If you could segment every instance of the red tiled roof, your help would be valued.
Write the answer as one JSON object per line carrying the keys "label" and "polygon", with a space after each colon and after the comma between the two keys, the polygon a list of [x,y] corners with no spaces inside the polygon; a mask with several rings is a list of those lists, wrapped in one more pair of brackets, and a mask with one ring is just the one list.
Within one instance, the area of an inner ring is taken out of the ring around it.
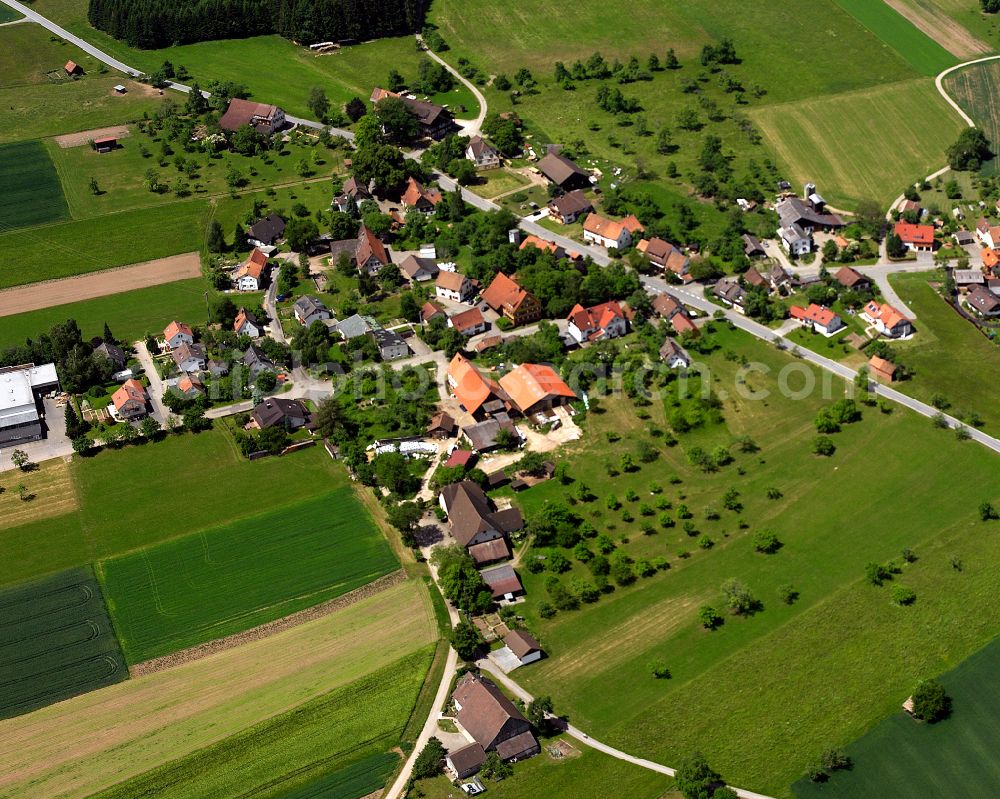
{"label": "red tiled roof", "polygon": [[451,326],[456,330],[461,332],[484,325],[485,320],[481,312],[478,308],[473,308],[454,315],[450,319]]}
{"label": "red tiled roof", "polygon": [[933,245],[934,239],[934,229],[932,225],[921,225],[904,222],[897,222],[894,229],[897,236],[906,244],[911,244],[917,246],[929,246]]}
{"label": "red tiled roof", "polygon": [[552,368],[546,365],[530,364],[521,364],[499,380],[500,386],[509,396],[514,405],[523,413],[541,401],[556,397],[575,399],[576,395],[572,390]]}
{"label": "red tiled roof", "polygon": [[514,278],[509,277],[502,272],[498,272],[488,287],[482,292],[482,300],[492,309],[499,312],[504,308],[509,308],[511,313],[515,313],[524,301],[530,296],[530,292],[521,287]]}
{"label": "red tiled roof", "polygon": [[562,249],[561,247],[553,242],[543,239],[533,234],[524,238],[519,247],[519,250],[523,250],[529,246],[533,246],[541,250],[547,250],[558,256]]}
{"label": "red tiled roof", "polygon": [[836,318],[836,314],[829,309],[820,306],[812,302],[807,308],[802,308],[798,306],[792,306],[790,309],[790,315],[794,318],[815,323],[827,328],[833,323]]}
{"label": "red tiled roof", "polygon": [[169,340],[179,333],[182,333],[193,337],[193,333],[191,327],[186,324],[175,321],[173,321],[164,329],[164,336],[165,340]]}
{"label": "red tiled roof", "polygon": [[603,331],[617,318],[625,318],[621,306],[616,302],[611,301],[586,309],[578,304],[571,309],[568,320],[573,322],[580,331],[598,330]]}
{"label": "red tiled roof", "polygon": [[495,392],[496,383],[486,380],[479,372],[472,363],[460,354],[456,354],[449,365],[448,373],[455,396],[470,414],[474,414]]}

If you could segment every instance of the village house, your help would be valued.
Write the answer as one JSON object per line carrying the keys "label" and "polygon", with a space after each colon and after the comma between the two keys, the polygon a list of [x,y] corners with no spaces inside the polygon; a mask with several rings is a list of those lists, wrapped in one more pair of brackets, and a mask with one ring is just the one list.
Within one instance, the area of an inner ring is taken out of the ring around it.
{"label": "village house", "polygon": [[[968,231],[963,229],[953,232],[953,238],[956,244],[963,247],[974,245],[976,241],[975,235]],[[957,212],[961,213],[959,207],[952,210]],[[963,218],[962,216],[956,216],[957,220]]]}
{"label": "village house", "polygon": [[1000,315],[1000,297],[993,293],[983,286],[976,286],[966,295],[966,301],[969,307],[977,313],[985,317],[995,317]]}
{"label": "village house", "polygon": [[184,323],[173,321],[168,324],[164,331],[164,340],[168,348],[175,348],[185,343],[190,344],[194,342],[194,336],[191,327]]}
{"label": "village house", "polygon": [[322,322],[332,318],[332,314],[323,302],[312,296],[305,295],[298,298],[293,305],[293,311],[295,318],[302,326],[309,327],[315,322]]}
{"label": "village house", "polygon": [[461,436],[476,453],[485,453],[497,448],[501,445],[501,432],[507,432],[506,440],[519,447],[523,441],[523,437],[507,413],[501,412],[488,419],[462,428]]}
{"label": "village house", "polygon": [[981,269],[955,269],[951,271],[953,279],[959,291],[966,291],[977,285],[981,286],[985,286],[986,282],[986,277]]}
{"label": "village house", "polygon": [[368,335],[375,343],[382,361],[392,361],[407,357],[410,353],[410,349],[405,341],[398,333],[379,327],[369,331]]}
{"label": "village house", "polygon": [[147,412],[146,407],[147,393],[141,382],[131,377],[123,383],[112,395],[111,400],[118,417],[128,421],[144,417]]}
{"label": "village house", "polygon": [[456,433],[458,429],[457,424],[452,416],[443,411],[439,411],[431,418],[426,431],[427,435],[433,438],[440,439],[445,439],[453,437]]}
{"label": "village house", "polygon": [[435,292],[437,297],[459,303],[467,303],[475,296],[477,289],[477,284],[458,271],[452,272],[441,270],[435,281]]}
{"label": "village house", "polygon": [[808,254],[813,248],[813,234],[818,231],[835,230],[844,227],[844,222],[839,216],[825,212],[825,204],[820,196],[815,193],[815,187],[808,184],[806,200],[793,196],[784,198],[774,205],[779,217],[779,227],[777,233],[786,251],[796,257]]}
{"label": "village house", "polygon": [[480,136],[476,135],[471,138],[465,152],[466,159],[472,161],[478,171],[482,171],[497,168],[501,165],[501,157],[499,151]]}
{"label": "village house", "polygon": [[890,338],[901,338],[911,335],[913,331],[912,323],[896,309],[887,304],[880,304],[874,301],[870,301],[865,306],[861,314],[862,319],[875,326],[876,331]]}
{"label": "village house", "polygon": [[593,211],[593,206],[582,190],[577,189],[550,199],[548,206],[550,219],[561,224],[572,224],[582,215]]}
{"label": "village house", "polygon": [[744,312],[744,306],[747,296],[746,290],[742,288],[736,280],[722,278],[713,286],[713,294],[725,304],[741,312]]}
{"label": "village house", "polygon": [[421,308],[420,312],[421,322],[428,325],[434,318],[447,318],[446,310],[441,305],[433,301],[427,301]]}
{"label": "village house", "polygon": [[621,307],[617,302],[611,301],[589,308],[584,308],[578,304],[572,308],[567,319],[567,332],[579,343],[601,339],[608,339],[620,337],[628,331],[628,324]]}
{"label": "village house", "polygon": [[124,350],[120,347],[110,342],[102,341],[94,350],[95,353],[100,353],[111,363],[114,368],[119,370],[125,367],[127,360]]}
{"label": "village house", "polygon": [[336,323],[333,327],[342,337],[343,339],[348,341],[366,335],[373,330],[381,326],[371,316],[363,316],[358,314],[354,314]]}
{"label": "village house", "polygon": [[630,215],[620,222],[609,219],[595,213],[590,212],[585,220],[583,228],[583,237],[586,242],[593,243],[611,249],[623,249],[632,244],[634,233],[640,233],[645,229],[634,215]]}
{"label": "village house", "polygon": [[248,371],[252,380],[256,380],[259,375],[264,372],[277,373],[278,369],[277,365],[270,359],[264,351],[255,344],[251,344],[244,354],[241,360],[242,364]]}
{"label": "village house", "polygon": [[433,188],[426,188],[412,177],[408,178],[406,188],[401,196],[401,202],[404,207],[414,209],[425,214],[433,213],[435,208],[442,198],[441,192]]}
{"label": "village house", "polygon": [[894,231],[908,250],[918,252],[931,252],[934,248],[934,227],[930,225],[913,224],[906,222],[897,222],[894,227]]}
{"label": "village house", "polygon": [[255,102],[238,98],[232,98],[225,113],[219,118],[219,126],[225,131],[234,132],[243,125],[248,125],[264,135],[270,136],[285,125],[285,115],[282,109],[277,106]]}
{"label": "village house", "polygon": [[671,243],[657,237],[640,240],[636,245],[636,249],[648,257],[652,265],[657,267],[664,271],[669,271],[680,277],[686,276],[689,270],[690,260],[681,250]]}
{"label": "village house", "polygon": [[179,378],[174,389],[185,396],[190,398],[205,394],[205,387],[197,377],[186,374]]}
{"label": "village house", "polygon": [[407,254],[399,264],[399,269],[404,278],[412,282],[422,282],[433,279],[437,276],[440,270],[433,259],[419,257],[412,254]]}
{"label": "village house", "polygon": [[268,258],[266,254],[259,249],[255,247],[248,258],[236,271],[233,276],[234,287],[240,291],[260,291],[266,283]]}
{"label": "village house", "polygon": [[454,128],[454,119],[451,113],[443,106],[402,95],[380,88],[375,88],[370,97],[371,103],[376,104],[387,98],[393,98],[401,100],[407,107],[410,112],[417,119],[421,137],[440,140],[449,134]]}
{"label": "village house", "polygon": [[849,290],[860,292],[867,292],[871,290],[871,280],[853,268],[845,266],[841,268],[835,273],[834,278],[840,285]]}
{"label": "village house", "polygon": [[504,602],[509,603],[525,593],[521,580],[512,566],[508,564],[503,565],[480,571],[481,575],[491,592],[492,599],[497,602]]}
{"label": "village house", "polygon": [[685,369],[691,365],[691,359],[688,353],[673,339],[668,337],[664,341],[659,350],[660,359],[671,369]]}
{"label": "village house", "polygon": [[526,417],[536,414],[560,405],[564,405],[576,399],[576,394],[550,366],[538,364],[521,364],[499,379],[499,385],[515,408]]}
{"label": "village house", "polygon": [[540,748],[531,731],[531,725],[517,708],[491,680],[470,672],[459,679],[451,697],[457,711],[456,722],[487,752],[495,750],[502,760],[519,760],[538,753]]}
{"label": "village house", "polygon": [[458,332],[467,337],[474,336],[486,332],[491,325],[487,322],[479,308],[475,307],[449,317],[447,324]]}
{"label": "village house", "polygon": [[522,666],[535,662],[541,659],[544,653],[540,644],[533,636],[522,630],[512,630],[505,636],[503,640],[506,647]]}
{"label": "village house", "polygon": [[675,297],[667,292],[655,296],[652,301],[652,306],[655,313],[670,323],[677,334],[689,333],[695,336],[699,335],[699,331],[682,303]]}
{"label": "village house", "polygon": [[450,362],[447,373],[447,383],[462,407],[475,419],[482,419],[494,412],[506,412],[511,410],[513,406],[507,392],[494,380],[485,378],[471,362],[458,352]]}
{"label": "village house", "polygon": [[591,183],[591,174],[567,158],[557,153],[549,151],[537,164],[537,169],[545,178],[565,191],[588,188]]}
{"label": "village house", "polygon": [[895,364],[878,356],[873,356],[868,360],[869,373],[872,378],[880,382],[888,384],[894,381],[897,368]]}
{"label": "village house", "polygon": [[561,246],[555,243],[541,238],[533,234],[525,237],[519,245],[519,250],[523,250],[529,247],[534,247],[543,251],[547,250],[552,253],[557,260],[566,257],[566,252]]}
{"label": "village house", "polygon": [[842,319],[830,309],[812,303],[806,308],[793,306],[789,309],[789,313],[792,318],[797,320],[804,326],[829,337],[845,326]]}
{"label": "village house", "polygon": [[[447,515],[451,532],[457,543],[468,550],[474,561],[483,562],[482,558],[488,556],[489,560],[497,560],[511,557],[507,536],[523,528],[523,518],[516,506],[499,511],[477,482],[466,480],[444,486],[439,497],[439,504]],[[492,542],[502,542],[480,550],[475,547]],[[505,552],[499,557],[494,556],[500,546]]]}
{"label": "village house", "polygon": [[257,247],[270,247],[283,237],[286,224],[284,219],[275,213],[270,214],[256,221],[247,229],[247,239],[249,243]]}
{"label": "village house", "polygon": [[990,249],[1000,249],[1000,226],[993,225],[985,218],[980,218],[977,223],[976,230],[976,235],[985,246]]}
{"label": "village house", "polygon": [[288,431],[296,430],[304,426],[309,420],[311,414],[300,400],[292,400],[276,397],[267,397],[252,410],[250,426],[260,430],[276,427],[280,427]]}
{"label": "village house", "polygon": [[377,274],[383,266],[387,265],[392,261],[383,243],[373,231],[362,223],[358,234],[354,260],[359,271],[371,275]]}
{"label": "village house", "polygon": [[445,760],[447,769],[458,779],[464,779],[477,773],[485,762],[486,754],[482,746],[477,741],[447,753]]}
{"label": "village house", "polygon": [[334,197],[332,204],[338,212],[347,213],[357,208],[366,199],[372,199],[372,196],[367,186],[360,184],[353,176],[346,179],[342,185],[341,192]]}
{"label": "village house", "polygon": [[989,272],[994,272],[1000,264],[1000,254],[996,250],[985,248],[981,252],[981,257],[984,269]]}
{"label": "village house", "polygon": [[237,335],[246,336],[253,338],[259,338],[263,333],[263,326],[250,311],[245,308],[240,308],[235,318],[234,325],[234,331]]}
{"label": "village house", "polygon": [[752,259],[765,257],[767,253],[766,250],[758,238],[750,234],[743,234],[741,238],[744,246],[744,253],[748,258]]}
{"label": "village house", "polygon": [[510,277],[502,272],[498,272],[490,284],[482,293],[482,299],[489,308],[511,321],[515,326],[525,324],[539,320],[542,316],[542,307],[540,302],[532,293],[521,287],[517,280],[517,276]]}
{"label": "village house", "polygon": [[205,369],[207,359],[204,347],[200,344],[194,343],[191,344],[183,343],[172,350],[171,356],[178,369],[183,372],[199,372]]}

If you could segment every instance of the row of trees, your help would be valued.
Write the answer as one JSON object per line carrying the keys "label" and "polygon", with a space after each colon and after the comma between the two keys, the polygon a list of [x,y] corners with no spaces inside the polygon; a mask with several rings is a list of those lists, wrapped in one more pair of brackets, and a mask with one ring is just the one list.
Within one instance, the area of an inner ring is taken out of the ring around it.
{"label": "row of trees", "polygon": [[422,27],[427,3],[423,0],[245,0],[235,3],[224,0],[203,0],[197,3],[177,3],[170,0],[89,0],[88,18],[91,25],[138,48],[151,49],[208,40],[248,37],[276,33],[293,40],[305,43],[325,41],[365,40],[414,33]]}

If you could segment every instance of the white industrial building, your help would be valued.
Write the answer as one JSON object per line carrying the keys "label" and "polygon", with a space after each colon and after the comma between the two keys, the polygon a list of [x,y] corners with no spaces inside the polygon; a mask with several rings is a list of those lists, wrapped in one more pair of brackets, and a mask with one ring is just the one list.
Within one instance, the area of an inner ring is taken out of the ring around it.
{"label": "white industrial building", "polygon": [[54,363],[39,365],[29,364],[0,368],[0,446],[43,439],[43,423],[38,408],[38,396],[58,388],[58,379]]}

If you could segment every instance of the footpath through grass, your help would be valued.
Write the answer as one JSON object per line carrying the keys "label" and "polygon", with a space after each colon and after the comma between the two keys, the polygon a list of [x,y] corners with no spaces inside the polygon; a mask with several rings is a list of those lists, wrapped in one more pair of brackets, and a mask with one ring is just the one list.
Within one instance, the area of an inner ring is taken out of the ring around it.
{"label": "footpath through grass", "polygon": [[[837,451],[828,459],[811,454],[816,410],[843,395],[843,384],[833,383],[829,400],[821,399],[822,374],[786,354],[719,326],[720,350],[700,359],[709,367],[726,422],[680,435],[680,444],[666,449],[648,430],[665,424],[661,407],[633,408],[627,400],[606,401],[607,413],[589,416],[585,438],[563,454],[575,483],[584,483],[596,499],[571,508],[632,558],[666,558],[671,568],[547,620],[537,615],[550,574],[523,573],[529,599],[522,609],[550,657],[518,673],[518,680],[535,694],[552,694],[557,708],[591,733],[631,753],[673,765],[698,748],[728,780],[780,797],[824,747],[847,744],[898,705],[918,678],[941,671],[1000,632],[1000,624],[988,609],[989,595],[1000,588],[1000,574],[985,566],[1000,556],[1000,539],[977,519],[978,503],[1000,497],[995,456],[898,408],[887,414],[864,407],[863,419],[833,436]],[[720,586],[731,577],[745,582],[764,609],[748,618],[729,616],[715,633],[704,630],[696,617],[701,604],[723,607]],[[917,591],[917,604],[903,609],[891,604],[887,588],[875,589],[863,583],[866,562],[896,559],[909,546],[919,557],[895,579]],[[517,496],[528,517],[579,489],[549,481]],[[735,463],[705,474],[687,461],[695,445],[709,451],[719,444],[730,445]],[[791,389],[814,376],[817,388],[803,400],[784,399],[776,378],[784,368]],[[759,530],[772,530],[783,545],[773,556],[756,553],[751,538]],[[609,453],[630,452],[639,470],[608,475]],[[558,578],[568,587],[591,573],[567,550],[572,569]],[[642,465],[636,453],[642,440],[660,450],[656,461]],[[732,443],[738,435],[751,435],[761,451],[743,454]],[[739,356],[770,371],[750,371],[738,383]],[[662,659],[673,679],[654,680],[649,666]],[[676,527],[662,527],[656,505],[664,499]],[[800,597],[790,606],[778,597],[782,585],[791,585]],[[738,492],[739,510],[725,510],[723,495],[732,488]],[[969,565],[959,574],[948,564],[952,554]],[[744,390],[771,392],[763,399],[743,399]],[[691,531],[685,532],[681,504],[691,513]],[[607,433],[621,438],[609,449]],[[622,507],[610,510],[612,493]],[[651,535],[639,528],[651,521]]]}
{"label": "footpath through grass", "polygon": [[357,501],[350,486],[321,496],[100,562],[97,567],[128,662],[136,663],[257,626],[323,602],[371,582],[400,565],[365,509]]}
{"label": "footpath through grass", "polygon": [[803,778],[793,786],[797,799],[862,799],[876,795],[892,799],[950,799],[957,796],[982,797],[993,795],[1000,782],[1000,761],[994,756],[1000,745],[1000,682],[996,679],[1000,666],[1000,639],[963,661],[959,667],[940,678],[953,704],[951,718],[931,725],[916,722],[900,709],[846,749],[854,762],[851,771],[836,772],[828,783],[819,785]]}

